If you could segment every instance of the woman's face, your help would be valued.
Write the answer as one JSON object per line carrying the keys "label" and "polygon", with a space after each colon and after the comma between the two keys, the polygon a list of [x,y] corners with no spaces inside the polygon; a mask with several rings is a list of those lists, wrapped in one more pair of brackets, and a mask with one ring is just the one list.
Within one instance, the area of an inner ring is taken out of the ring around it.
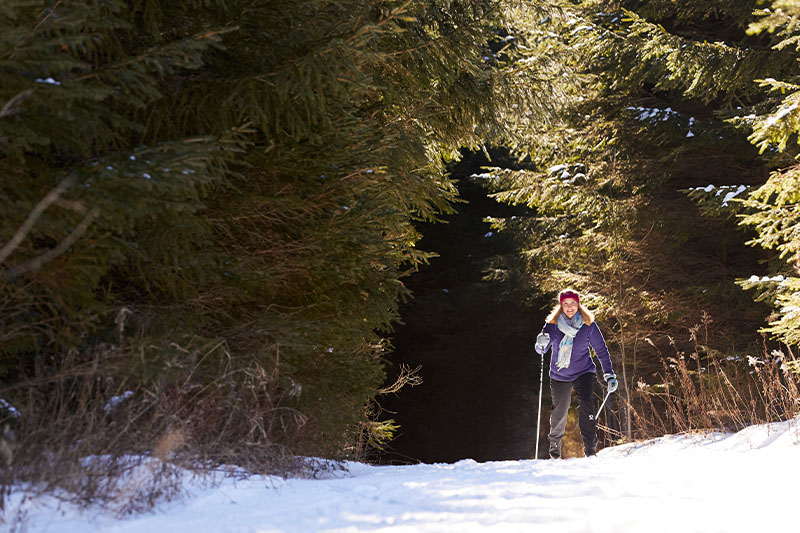
{"label": "woman's face", "polygon": [[578,310],[578,301],[572,298],[565,298],[561,303],[561,309],[563,313],[568,317],[566,318],[572,319]]}

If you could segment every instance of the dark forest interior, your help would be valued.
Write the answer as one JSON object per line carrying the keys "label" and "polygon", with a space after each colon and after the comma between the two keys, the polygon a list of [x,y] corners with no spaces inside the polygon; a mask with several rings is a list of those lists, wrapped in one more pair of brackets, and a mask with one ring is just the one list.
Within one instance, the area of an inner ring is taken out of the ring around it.
{"label": "dark forest interior", "polygon": [[456,205],[457,213],[447,216],[444,223],[420,225],[423,236],[419,248],[440,254],[404,282],[415,295],[400,308],[404,325],[398,325],[393,336],[394,351],[389,358],[396,365],[403,363],[413,368],[421,364],[422,384],[381,400],[385,418],[392,418],[402,426],[383,459],[389,461],[449,462],[469,457],[479,461],[527,458],[532,456],[535,444],[536,407],[539,373],[539,356],[531,349],[546,312],[524,306],[523,295],[504,292],[502,284],[485,280],[483,272],[493,256],[511,252],[512,246],[503,234],[492,232],[483,217],[525,216],[529,209],[500,204],[489,197],[479,178],[471,178],[487,160],[481,154],[469,156],[452,169],[463,202]]}

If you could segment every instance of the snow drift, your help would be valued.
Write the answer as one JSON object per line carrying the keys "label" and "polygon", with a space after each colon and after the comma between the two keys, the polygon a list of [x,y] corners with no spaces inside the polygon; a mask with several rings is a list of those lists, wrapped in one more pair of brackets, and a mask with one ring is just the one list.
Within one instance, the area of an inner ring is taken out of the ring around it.
{"label": "snow drift", "polygon": [[81,510],[49,498],[26,499],[19,491],[11,496],[6,518],[20,512],[27,516],[27,532],[146,532],[189,531],[193,533],[218,532],[554,532],[710,532],[795,530],[798,520],[796,485],[800,469],[800,433],[797,420],[753,427],[734,434],[678,435],[601,450],[597,457],[561,460],[531,460],[478,463],[469,459],[452,464],[423,464],[408,466],[372,466],[349,462],[347,470],[318,481],[249,476],[245,480],[228,478],[211,487],[187,481],[185,498],[161,506],[152,513],[119,518],[104,510]]}

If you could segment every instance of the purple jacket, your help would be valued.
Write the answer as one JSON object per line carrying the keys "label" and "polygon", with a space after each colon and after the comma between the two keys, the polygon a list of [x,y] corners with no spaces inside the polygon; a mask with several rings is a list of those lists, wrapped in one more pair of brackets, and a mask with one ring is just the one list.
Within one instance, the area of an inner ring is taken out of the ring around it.
{"label": "purple jacket", "polygon": [[573,381],[583,374],[596,372],[596,366],[591,356],[589,346],[593,348],[600,362],[604,373],[613,373],[612,365],[608,348],[595,321],[590,325],[582,324],[574,339],[570,365],[566,368],[558,370],[556,364],[559,345],[564,335],[558,328],[556,324],[546,323],[543,330],[550,335],[550,343],[547,348],[552,347],[549,376],[552,380],[567,382]]}

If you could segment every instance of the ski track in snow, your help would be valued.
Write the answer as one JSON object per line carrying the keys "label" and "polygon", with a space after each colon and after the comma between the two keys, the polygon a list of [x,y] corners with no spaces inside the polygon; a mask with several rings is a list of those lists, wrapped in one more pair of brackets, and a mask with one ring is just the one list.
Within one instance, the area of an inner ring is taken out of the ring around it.
{"label": "ski track in snow", "polygon": [[[165,531],[266,533],[289,532],[588,532],[712,532],[794,530],[798,519],[796,485],[800,470],[800,432],[796,421],[752,427],[730,436],[721,434],[673,436],[601,450],[597,457],[561,460],[478,462],[467,460],[446,464],[378,467],[349,462],[349,473],[325,480],[282,479],[253,476],[243,481],[225,480],[215,487],[192,486],[183,500],[160,505],[155,512],[118,519],[104,511],[81,511],[44,497],[22,504],[29,517],[26,532],[140,532],[153,533]],[[19,504],[20,494],[11,494],[9,511]]]}

